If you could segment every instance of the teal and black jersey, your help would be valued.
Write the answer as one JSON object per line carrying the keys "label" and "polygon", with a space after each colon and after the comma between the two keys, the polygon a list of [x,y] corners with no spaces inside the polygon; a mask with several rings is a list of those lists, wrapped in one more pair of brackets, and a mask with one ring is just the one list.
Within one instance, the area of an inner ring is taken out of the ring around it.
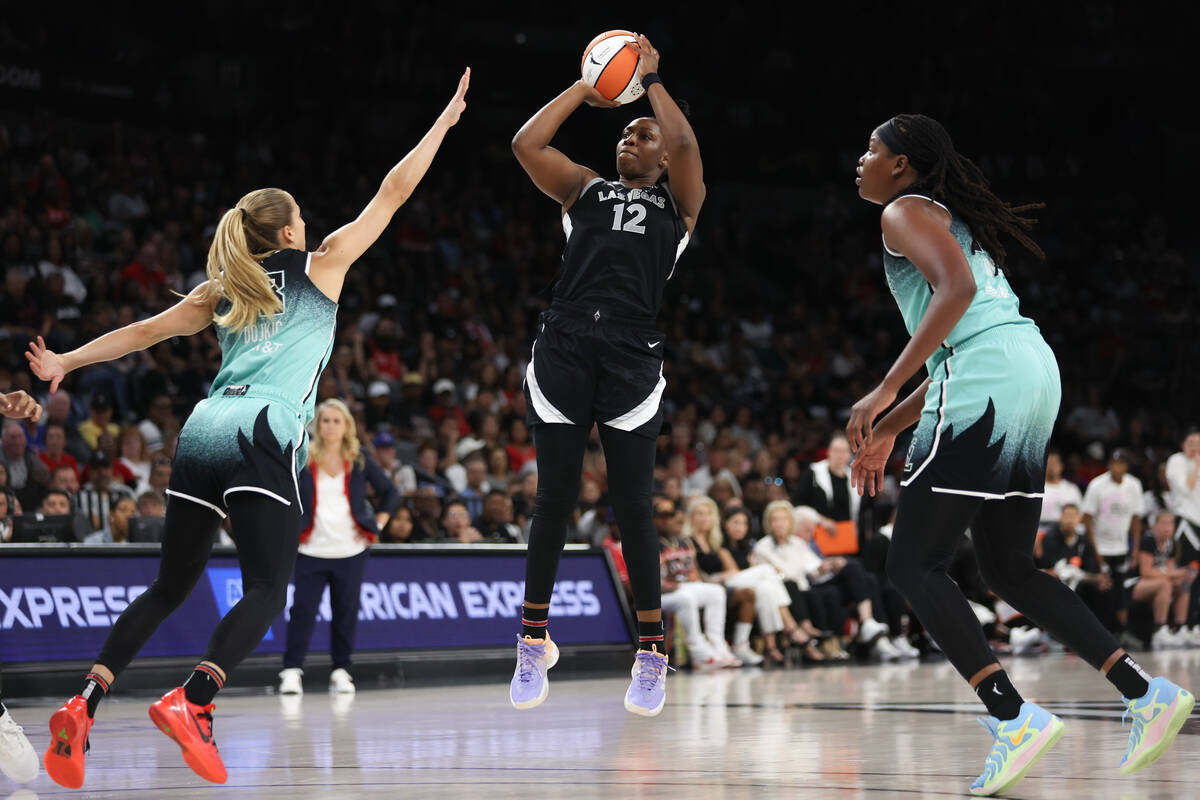
{"label": "teal and black jersey", "polygon": [[[972,496],[992,500],[1016,497],[1035,499],[1043,496],[1045,452],[1062,397],[1057,361],[1032,320],[1020,314],[1018,300],[1006,278],[984,250],[974,250],[972,233],[961,218],[949,209],[952,231],[972,270],[977,289],[969,308],[926,364],[930,379],[922,414],[910,444],[902,487],[924,486],[934,493]],[[908,259],[889,250],[884,241],[886,279],[911,336],[927,311],[933,292],[931,285]]]}
{"label": "teal and black jersey", "polygon": [[[951,216],[950,232],[955,236],[969,264],[977,287],[975,296],[966,312],[946,338],[943,347],[927,361],[928,374],[933,375],[936,366],[955,348],[984,331],[1003,325],[1035,326],[1033,321],[1020,314],[1019,301],[1003,273],[984,249],[974,250],[972,233],[962,219],[941,203],[920,195],[910,195],[928,200],[946,210]],[[925,314],[934,291],[919,270],[907,258],[890,250],[884,241],[884,265],[888,286],[898,305],[909,335],[914,333]]]}
{"label": "teal and black jersey", "polygon": [[[307,462],[307,426],[314,416],[317,379],[329,359],[335,335],[337,303],[320,291],[308,277],[311,254],[296,250],[282,250],[262,262],[282,302],[284,310],[237,332],[217,325],[217,333],[223,361],[208,398],[197,404],[180,434],[179,448],[168,494],[205,505],[223,515],[227,493],[238,491],[257,492],[289,505],[298,495],[295,472]],[[218,314],[229,310],[229,301],[221,300],[217,307]]]}
{"label": "teal and black jersey", "polygon": [[[314,415],[316,382],[329,357],[334,341],[337,305],[314,285],[307,275],[312,254],[296,250],[282,250],[268,257],[262,264],[283,304],[283,311],[237,332],[217,325],[217,334],[222,352],[222,366],[214,381],[210,397],[243,395],[256,393],[284,398],[303,409],[306,423]],[[229,307],[228,300],[222,300],[217,307],[217,313],[225,313]]]}

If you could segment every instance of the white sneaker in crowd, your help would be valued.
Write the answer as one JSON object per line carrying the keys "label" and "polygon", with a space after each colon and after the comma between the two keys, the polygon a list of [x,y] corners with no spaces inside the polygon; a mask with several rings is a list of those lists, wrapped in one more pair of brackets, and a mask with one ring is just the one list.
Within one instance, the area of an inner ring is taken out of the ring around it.
{"label": "white sneaker in crowd", "polygon": [[1156,630],[1152,636],[1150,644],[1151,650],[1160,651],[1170,649],[1175,649],[1181,646],[1181,641],[1179,637],[1169,629],[1167,625],[1162,625]]}
{"label": "white sneaker in crowd", "polygon": [[744,665],[757,666],[762,664],[764,660],[763,656],[754,651],[748,642],[744,642],[737,645],[734,649],[734,654]]}
{"label": "white sneaker in crowd", "polygon": [[280,683],[278,692],[282,695],[298,695],[303,694],[303,690],[301,678],[303,673],[301,669],[297,668],[286,668],[279,673]]}
{"label": "white sneaker in crowd", "polygon": [[858,638],[861,643],[868,644],[887,634],[889,629],[887,625],[872,618],[870,618],[860,624]]}
{"label": "white sneaker in crowd", "polygon": [[903,658],[910,659],[920,659],[920,651],[908,641],[907,637],[901,636],[896,636],[891,639],[891,643],[901,654]]}
{"label": "white sneaker in crowd", "polygon": [[1010,630],[1010,641],[1013,655],[1026,655],[1040,652],[1043,648],[1044,642],[1042,630],[1022,627]]}
{"label": "white sneaker in crowd", "polygon": [[901,660],[904,656],[886,636],[879,636],[875,641],[873,647],[873,656],[882,661],[896,661]]}
{"label": "white sneaker in crowd", "polygon": [[329,689],[330,693],[339,694],[354,694],[356,690],[353,680],[349,673],[344,668],[338,668],[331,671]]}

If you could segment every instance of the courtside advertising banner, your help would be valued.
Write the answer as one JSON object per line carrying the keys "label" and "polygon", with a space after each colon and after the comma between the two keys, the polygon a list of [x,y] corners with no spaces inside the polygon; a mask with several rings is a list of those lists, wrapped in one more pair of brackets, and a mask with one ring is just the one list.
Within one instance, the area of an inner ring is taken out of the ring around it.
{"label": "courtside advertising banner", "polygon": [[[412,551],[371,554],[361,591],[356,643],[357,650],[387,650],[511,646],[519,629],[519,614],[523,598],[524,551],[470,554]],[[150,584],[158,571],[156,554],[53,556],[0,553],[0,662],[56,661],[94,658],[120,612]],[[630,642],[629,626],[603,552],[567,552],[563,555],[551,608],[556,641],[563,644],[621,644]],[[214,555],[189,598],[167,619],[139,654],[145,657],[179,657],[201,655],[217,622],[242,596],[242,579],[235,557]],[[255,653],[280,653],[284,648],[293,587],[289,584],[287,605]],[[319,607],[311,651],[329,650],[330,609],[327,589]]]}

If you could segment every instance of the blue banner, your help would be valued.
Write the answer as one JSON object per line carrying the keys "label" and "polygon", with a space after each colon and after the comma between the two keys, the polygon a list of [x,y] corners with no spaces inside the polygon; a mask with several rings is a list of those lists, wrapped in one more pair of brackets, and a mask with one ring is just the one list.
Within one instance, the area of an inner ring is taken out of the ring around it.
{"label": "blue banner", "polygon": [[[361,592],[356,642],[357,650],[387,650],[509,646],[519,631],[519,612],[523,598],[524,552],[519,550],[472,553],[404,550],[373,553],[369,559]],[[0,661],[13,662],[94,659],[120,612],[152,582],[159,568],[157,555],[26,555],[0,551]],[[621,644],[630,642],[628,623],[604,555],[600,552],[566,552],[562,559],[551,607],[555,640],[564,644]],[[218,620],[242,597],[241,573],[233,556],[214,556],[192,594],[152,637],[139,655],[149,657],[201,655]],[[255,653],[280,653],[284,649],[293,588],[289,584],[287,608],[274,623]],[[328,650],[330,609],[327,590],[321,603],[310,651]]]}

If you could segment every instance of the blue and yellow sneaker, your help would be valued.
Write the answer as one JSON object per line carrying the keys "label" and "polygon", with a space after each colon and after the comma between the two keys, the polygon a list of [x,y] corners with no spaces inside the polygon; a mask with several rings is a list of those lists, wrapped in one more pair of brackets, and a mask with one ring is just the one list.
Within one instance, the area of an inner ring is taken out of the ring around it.
{"label": "blue and yellow sneaker", "polygon": [[1037,761],[1059,741],[1065,730],[1062,720],[1033,703],[1024,702],[1016,719],[1003,721],[990,716],[978,719],[994,735],[994,743],[985,763],[985,770],[970,787],[970,794],[978,796],[991,796],[1008,790],[1027,774]]}
{"label": "blue and yellow sneaker", "polygon": [[1131,774],[1152,764],[1161,757],[1169,747],[1194,707],[1195,698],[1190,692],[1162,677],[1157,677],[1150,681],[1147,693],[1140,698],[1133,700],[1125,699],[1127,709],[1121,721],[1131,714],[1133,721],[1127,750],[1120,764],[1121,774]]}

